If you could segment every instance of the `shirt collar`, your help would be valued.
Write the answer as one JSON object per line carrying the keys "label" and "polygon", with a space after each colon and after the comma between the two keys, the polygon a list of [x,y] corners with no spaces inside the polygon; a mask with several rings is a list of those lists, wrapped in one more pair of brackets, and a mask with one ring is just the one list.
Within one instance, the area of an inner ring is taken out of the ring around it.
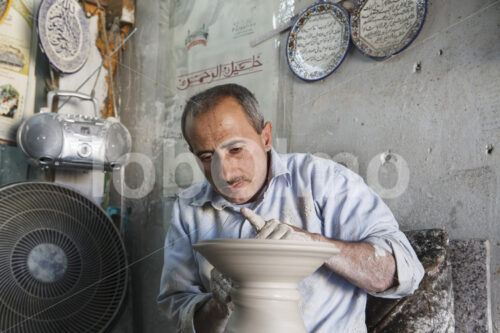
{"label": "shirt collar", "polygon": [[271,156],[271,172],[269,176],[269,181],[274,178],[278,177],[279,176],[286,176],[287,182],[288,184],[290,180],[290,172],[280,155],[273,149],[275,148],[271,148],[270,154]]}
{"label": "shirt collar", "polygon": [[[237,208],[238,209],[246,205],[240,205],[232,203],[228,201],[216,192],[208,182],[206,179],[198,186],[194,186],[193,189],[196,189],[197,193],[194,197],[192,195],[188,195],[193,198],[191,204],[193,206],[203,206],[209,202],[216,210],[221,210],[227,207]],[[267,187],[276,177],[284,176],[288,186],[290,183],[290,172],[280,156],[272,147],[269,153],[271,161],[270,171],[268,178]],[[184,192],[179,195],[184,197],[187,193],[183,195]],[[187,191],[191,192],[191,188]]]}

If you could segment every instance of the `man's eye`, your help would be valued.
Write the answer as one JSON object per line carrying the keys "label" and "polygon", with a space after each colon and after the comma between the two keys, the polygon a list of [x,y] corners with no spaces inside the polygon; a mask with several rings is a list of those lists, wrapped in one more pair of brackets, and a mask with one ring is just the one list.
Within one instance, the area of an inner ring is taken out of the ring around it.
{"label": "man's eye", "polygon": [[235,148],[231,148],[230,150],[232,153],[236,153],[241,151],[242,148],[240,147],[233,147]]}
{"label": "man's eye", "polygon": [[210,155],[203,155],[199,157],[202,162],[210,161],[212,156]]}

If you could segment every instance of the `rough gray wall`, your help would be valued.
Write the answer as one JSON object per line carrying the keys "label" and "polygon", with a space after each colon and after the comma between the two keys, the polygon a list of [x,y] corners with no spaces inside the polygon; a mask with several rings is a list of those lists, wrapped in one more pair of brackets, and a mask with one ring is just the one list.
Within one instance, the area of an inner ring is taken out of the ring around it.
{"label": "rough gray wall", "polygon": [[166,230],[164,214],[164,205],[166,212],[170,211],[168,200],[162,196],[162,151],[163,147],[162,134],[162,124],[166,123],[164,110],[166,86],[166,66],[168,60],[165,56],[168,43],[166,39],[168,23],[168,1],[142,0],[136,2],[136,25],[138,30],[129,42],[120,66],[121,102],[120,112],[122,121],[130,131],[133,139],[132,152],[143,154],[138,159],[153,161],[154,171],[138,167],[137,163],[132,163],[126,168],[125,175],[127,186],[135,191],[147,179],[151,180],[154,176],[155,184],[151,192],[145,196],[136,198],[127,198],[126,205],[130,219],[126,237],[126,241],[131,271],[134,332],[165,332],[165,323],[156,303],[163,260],[163,243]]}
{"label": "rough gray wall", "polygon": [[[500,329],[500,219],[499,212],[500,190],[500,2],[485,0],[477,1],[457,0],[453,1],[430,1],[427,19],[420,35],[409,49],[389,60],[378,62],[362,56],[357,50],[352,49],[344,64],[331,77],[316,83],[305,83],[289,75],[293,82],[290,94],[292,108],[287,111],[292,119],[290,143],[290,151],[303,152],[322,152],[332,156],[344,151],[358,158],[359,172],[366,180],[368,163],[388,150],[399,155],[407,162],[410,174],[408,188],[399,197],[386,200],[404,229],[445,228],[452,239],[482,238],[491,240],[491,288],[495,332]],[[386,168],[379,171],[380,182],[389,188],[396,183],[398,175],[395,168]],[[413,72],[414,64],[421,62],[421,72]],[[490,143],[494,148],[490,155],[486,153],[486,147]]]}
{"label": "rough gray wall", "polygon": [[[500,124],[500,1],[484,0],[435,1],[430,1],[427,19],[421,34],[408,50],[389,60],[378,62],[362,56],[354,47],[338,71],[326,79],[315,83],[305,83],[294,77],[286,66],[281,66],[282,99],[277,113],[279,136],[287,140],[289,152],[321,152],[330,156],[346,152],[359,163],[359,172],[365,179],[368,162],[389,150],[405,160],[410,171],[408,187],[399,197],[385,200],[393,210],[403,229],[445,228],[453,239],[484,238],[491,242],[492,311],[494,315],[494,332],[500,329],[500,226],[499,222]],[[162,263],[162,248],[172,201],[162,195],[163,157],[168,116],[165,112],[168,71],[167,66],[169,0],[145,0],[137,3],[136,20],[139,31],[130,42],[120,70],[123,90],[121,115],[124,123],[131,131],[134,141],[133,151],[144,154],[154,162],[156,185],[152,192],[144,198],[127,200],[131,216],[127,239],[132,265],[134,308],[134,332],[164,332],[165,322],[155,303]],[[388,165],[378,173],[381,184],[389,188],[398,182],[398,173]],[[145,177],[152,177],[131,166],[127,170],[126,177],[129,187],[140,184]],[[307,6],[311,1],[296,1],[297,9]],[[495,147],[490,155],[485,152],[488,143]],[[414,65],[421,62],[421,71],[413,72]],[[286,37],[282,35],[282,46]]]}

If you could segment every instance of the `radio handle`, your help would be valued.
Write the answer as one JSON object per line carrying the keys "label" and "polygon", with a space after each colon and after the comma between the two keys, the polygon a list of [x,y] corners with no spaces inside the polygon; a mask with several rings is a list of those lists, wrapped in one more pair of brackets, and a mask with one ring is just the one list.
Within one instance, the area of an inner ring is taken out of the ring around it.
{"label": "radio handle", "polygon": [[47,95],[47,108],[49,111],[52,110],[52,105],[54,97],[58,96],[65,97],[74,97],[78,98],[81,100],[93,101],[94,109],[95,116],[96,118],[100,118],[98,112],[98,107],[97,100],[91,96],[86,94],[72,91],[58,90],[52,90],[54,91],[49,91]]}

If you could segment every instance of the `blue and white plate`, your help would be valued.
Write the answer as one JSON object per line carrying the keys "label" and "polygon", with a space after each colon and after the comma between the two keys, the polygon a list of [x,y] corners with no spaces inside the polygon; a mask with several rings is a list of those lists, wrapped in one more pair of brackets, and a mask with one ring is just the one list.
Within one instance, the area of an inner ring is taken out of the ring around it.
{"label": "blue and white plate", "polygon": [[47,57],[51,65],[58,71],[64,74],[69,74],[78,71],[85,63],[88,57],[90,48],[89,31],[84,12],[76,0],[42,0],[38,10],[37,21],[37,31],[41,49]]}
{"label": "blue and white plate", "polygon": [[373,58],[383,59],[399,53],[409,46],[418,35],[424,23],[427,9],[427,0],[408,0],[388,1],[366,0],[359,0],[353,9],[350,22],[352,39],[356,47],[364,54]]}
{"label": "blue and white plate", "polygon": [[0,23],[2,23],[5,19],[8,13],[9,9],[11,5],[12,0],[0,0]]}
{"label": "blue and white plate", "polygon": [[293,73],[301,79],[308,81],[314,81],[323,79],[334,72],[344,60],[349,48],[350,31],[348,15],[345,10],[336,4],[327,2],[323,2],[312,5],[298,16],[288,35],[287,46],[286,50],[288,63]]}

